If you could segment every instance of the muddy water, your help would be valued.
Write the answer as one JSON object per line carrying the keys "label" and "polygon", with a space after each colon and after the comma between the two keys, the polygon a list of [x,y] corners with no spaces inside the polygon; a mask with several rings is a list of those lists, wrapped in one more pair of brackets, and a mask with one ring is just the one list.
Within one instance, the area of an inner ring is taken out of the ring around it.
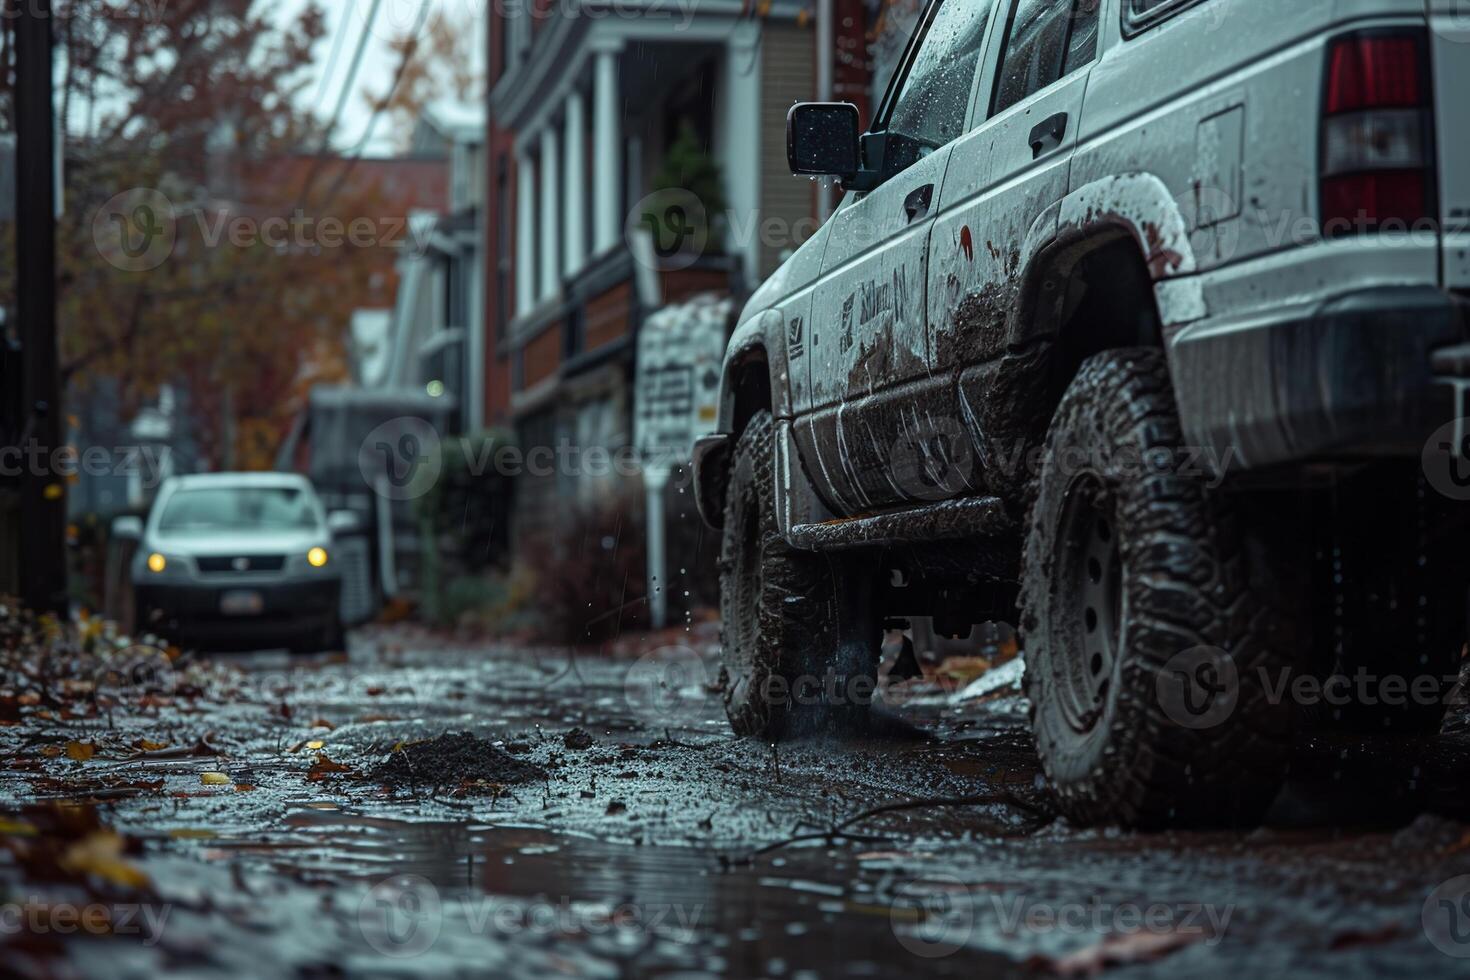
{"label": "muddy water", "polygon": [[[74,937],[30,975],[468,975],[997,976],[1056,971],[1057,960],[1140,934],[1158,947],[1123,946],[1132,963],[1086,962],[1122,976],[1460,976],[1470,944],[1436,943],[1425,926],[1438,911],[1435,891],[1470,874],[1469,740],[1463,727],[1429,742],[1307,740],[1293,762],[1294,781],[1267,828],[1246,832],[1140,834],[1072,828],[1009,805],[935,806],[876,814],[823,838],[840,820],[892,801],[949,799],[991,790],[1032,801],[1042,796],[1021,700],[1012,696],[968,706],[931,693],[895,706],[884,732],[862,740],[807,739],[774,747],[732,739],[690,669],[668,699],[645,703],[629,660],[565,659],[495,649],[356,650],[348,662],[240,658],[247,671],[279,674],[282,682],[167,714],[110,719],[107,730],[68,730],[65,737],[99,739],[104,752],[86,763],[57,758],[2,774],[4,799],[75,798],[124,780],[156,788],[97,804],[104,821],[141,842],[133,861],[150,877],[168,921],[154,943]],[[437,790],[390,793],[360,776],[398,742],[466,730],[546,769],[545,781],[515,786],[500,797]],[[186,746],[208,731],[217,757],[132,761],[108,748],[140,737]],[[67,894],[24,877],[0,853],[0,886],[8,896]],[[313,779],[308,738],[350,771]],[[35,754],[19,729],[0,730],[21,759]],[[224,771],[232,785],[201,786],[201,770]],[[25,816],[0,804],[0,820]]]}
{"label": "muddy water", "polygon": [[[304,809],[289,819],[309,847],[254,855],[278,875],[329,878],[368,887],[357,918],[368,946],[415,961],[415,968],[450,967],[476,943],[555,948],[589,972],[684,970],[750,976],[889,976],[914,964],[910,947],[923,949],[935,927],[916,903],[893,904],[892,877],[879,860],[865,861],[852,852],[796,851],[742,867],[724,867],[709,853],[690,848],[633,847],[539,830],[452,822],[412,822],[366,819],[338,812]],[[931,964],[938,975],[1008,975],[1017,967],[1003,956],[974,950],[944,957]]]}

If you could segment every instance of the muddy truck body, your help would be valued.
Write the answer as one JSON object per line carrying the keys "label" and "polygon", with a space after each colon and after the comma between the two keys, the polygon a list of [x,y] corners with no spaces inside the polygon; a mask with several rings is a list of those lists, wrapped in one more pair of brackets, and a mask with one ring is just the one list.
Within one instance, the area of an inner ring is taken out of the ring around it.
{"label": "muddy truck body", "polygon": [[[751,296],[727,349],[717,430],[695,447],[700,513],[720,530],[726,709],[737,731],[771,737],[810,725],[863,725],[862,697],[830,696],[857,679],[871,686],[883,629],[925,615],[945,634],[997,619],[1019,624],[1038,753],[1064,812],[1082,821],[1254,820],[1280,787],[1292,734],[1317,725],[1418,732],[1437,729],[1459,660],[1466,624],[1464,402],[1470,371],[1470,10],[1450,0],[946,0],[927,5],[890,86],[864,133],[850,104],[801,103],[787,117],[792,171],[839,178],[844,195],[830,218]],[[1361,675],[1419,683],[1418,696],[1292,697],[1280,682],[1304,677],[1326,688]],[[805,711],[790,685],[826,675],[819,711]]]}

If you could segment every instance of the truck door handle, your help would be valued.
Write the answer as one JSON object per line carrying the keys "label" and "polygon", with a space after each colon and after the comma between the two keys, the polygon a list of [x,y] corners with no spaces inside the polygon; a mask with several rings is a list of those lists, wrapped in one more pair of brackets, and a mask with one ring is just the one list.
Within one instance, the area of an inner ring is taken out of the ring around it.
{"label": "truck door handle", "polygon": [[1067,113],[1058,113],[1044,120],[1031,130],[1029,144],[1033,152],[1033,159],[1037,159],[1045,153],[1058,147],[1065,135],[1068,118]]}
{"label": "truck door handle", "polygon": [[911,222],[920,218],[927,214],[931,204],[934,185],[930,183],[917,188],[910,192],[904,200],[904,208],[907,218]]}

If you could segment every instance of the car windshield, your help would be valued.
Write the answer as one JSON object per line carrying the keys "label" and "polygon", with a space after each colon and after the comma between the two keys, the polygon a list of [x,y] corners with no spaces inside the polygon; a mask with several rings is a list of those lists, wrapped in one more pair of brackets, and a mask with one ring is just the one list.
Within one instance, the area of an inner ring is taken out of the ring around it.
{"label": "car windshield", "polygon": [[317,525],[317,516],[308,495],[302,489],[289,487],[215,487],[180,491],[170,498],[160,520],[159,529],[164,532],[198,529],[308,529]]}

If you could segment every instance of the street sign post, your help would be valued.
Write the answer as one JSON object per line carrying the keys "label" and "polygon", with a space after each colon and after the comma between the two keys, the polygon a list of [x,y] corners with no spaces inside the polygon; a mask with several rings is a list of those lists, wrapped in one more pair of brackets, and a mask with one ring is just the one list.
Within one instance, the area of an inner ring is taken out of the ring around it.
{"label": "street sign post", "polygon": [[681,304],[665,307],[646,318],[639,335],[635,383],[634,440],[640,458],[647,502],[647,554],[651,622],[655,629],[666,626],[668,587],[664,503],[666,487],[675,468],[689,463],[695,438],[712,430],[717,416],[720,371],[726,340],[725,328],[733,305],[729,297],[703,294]]}

